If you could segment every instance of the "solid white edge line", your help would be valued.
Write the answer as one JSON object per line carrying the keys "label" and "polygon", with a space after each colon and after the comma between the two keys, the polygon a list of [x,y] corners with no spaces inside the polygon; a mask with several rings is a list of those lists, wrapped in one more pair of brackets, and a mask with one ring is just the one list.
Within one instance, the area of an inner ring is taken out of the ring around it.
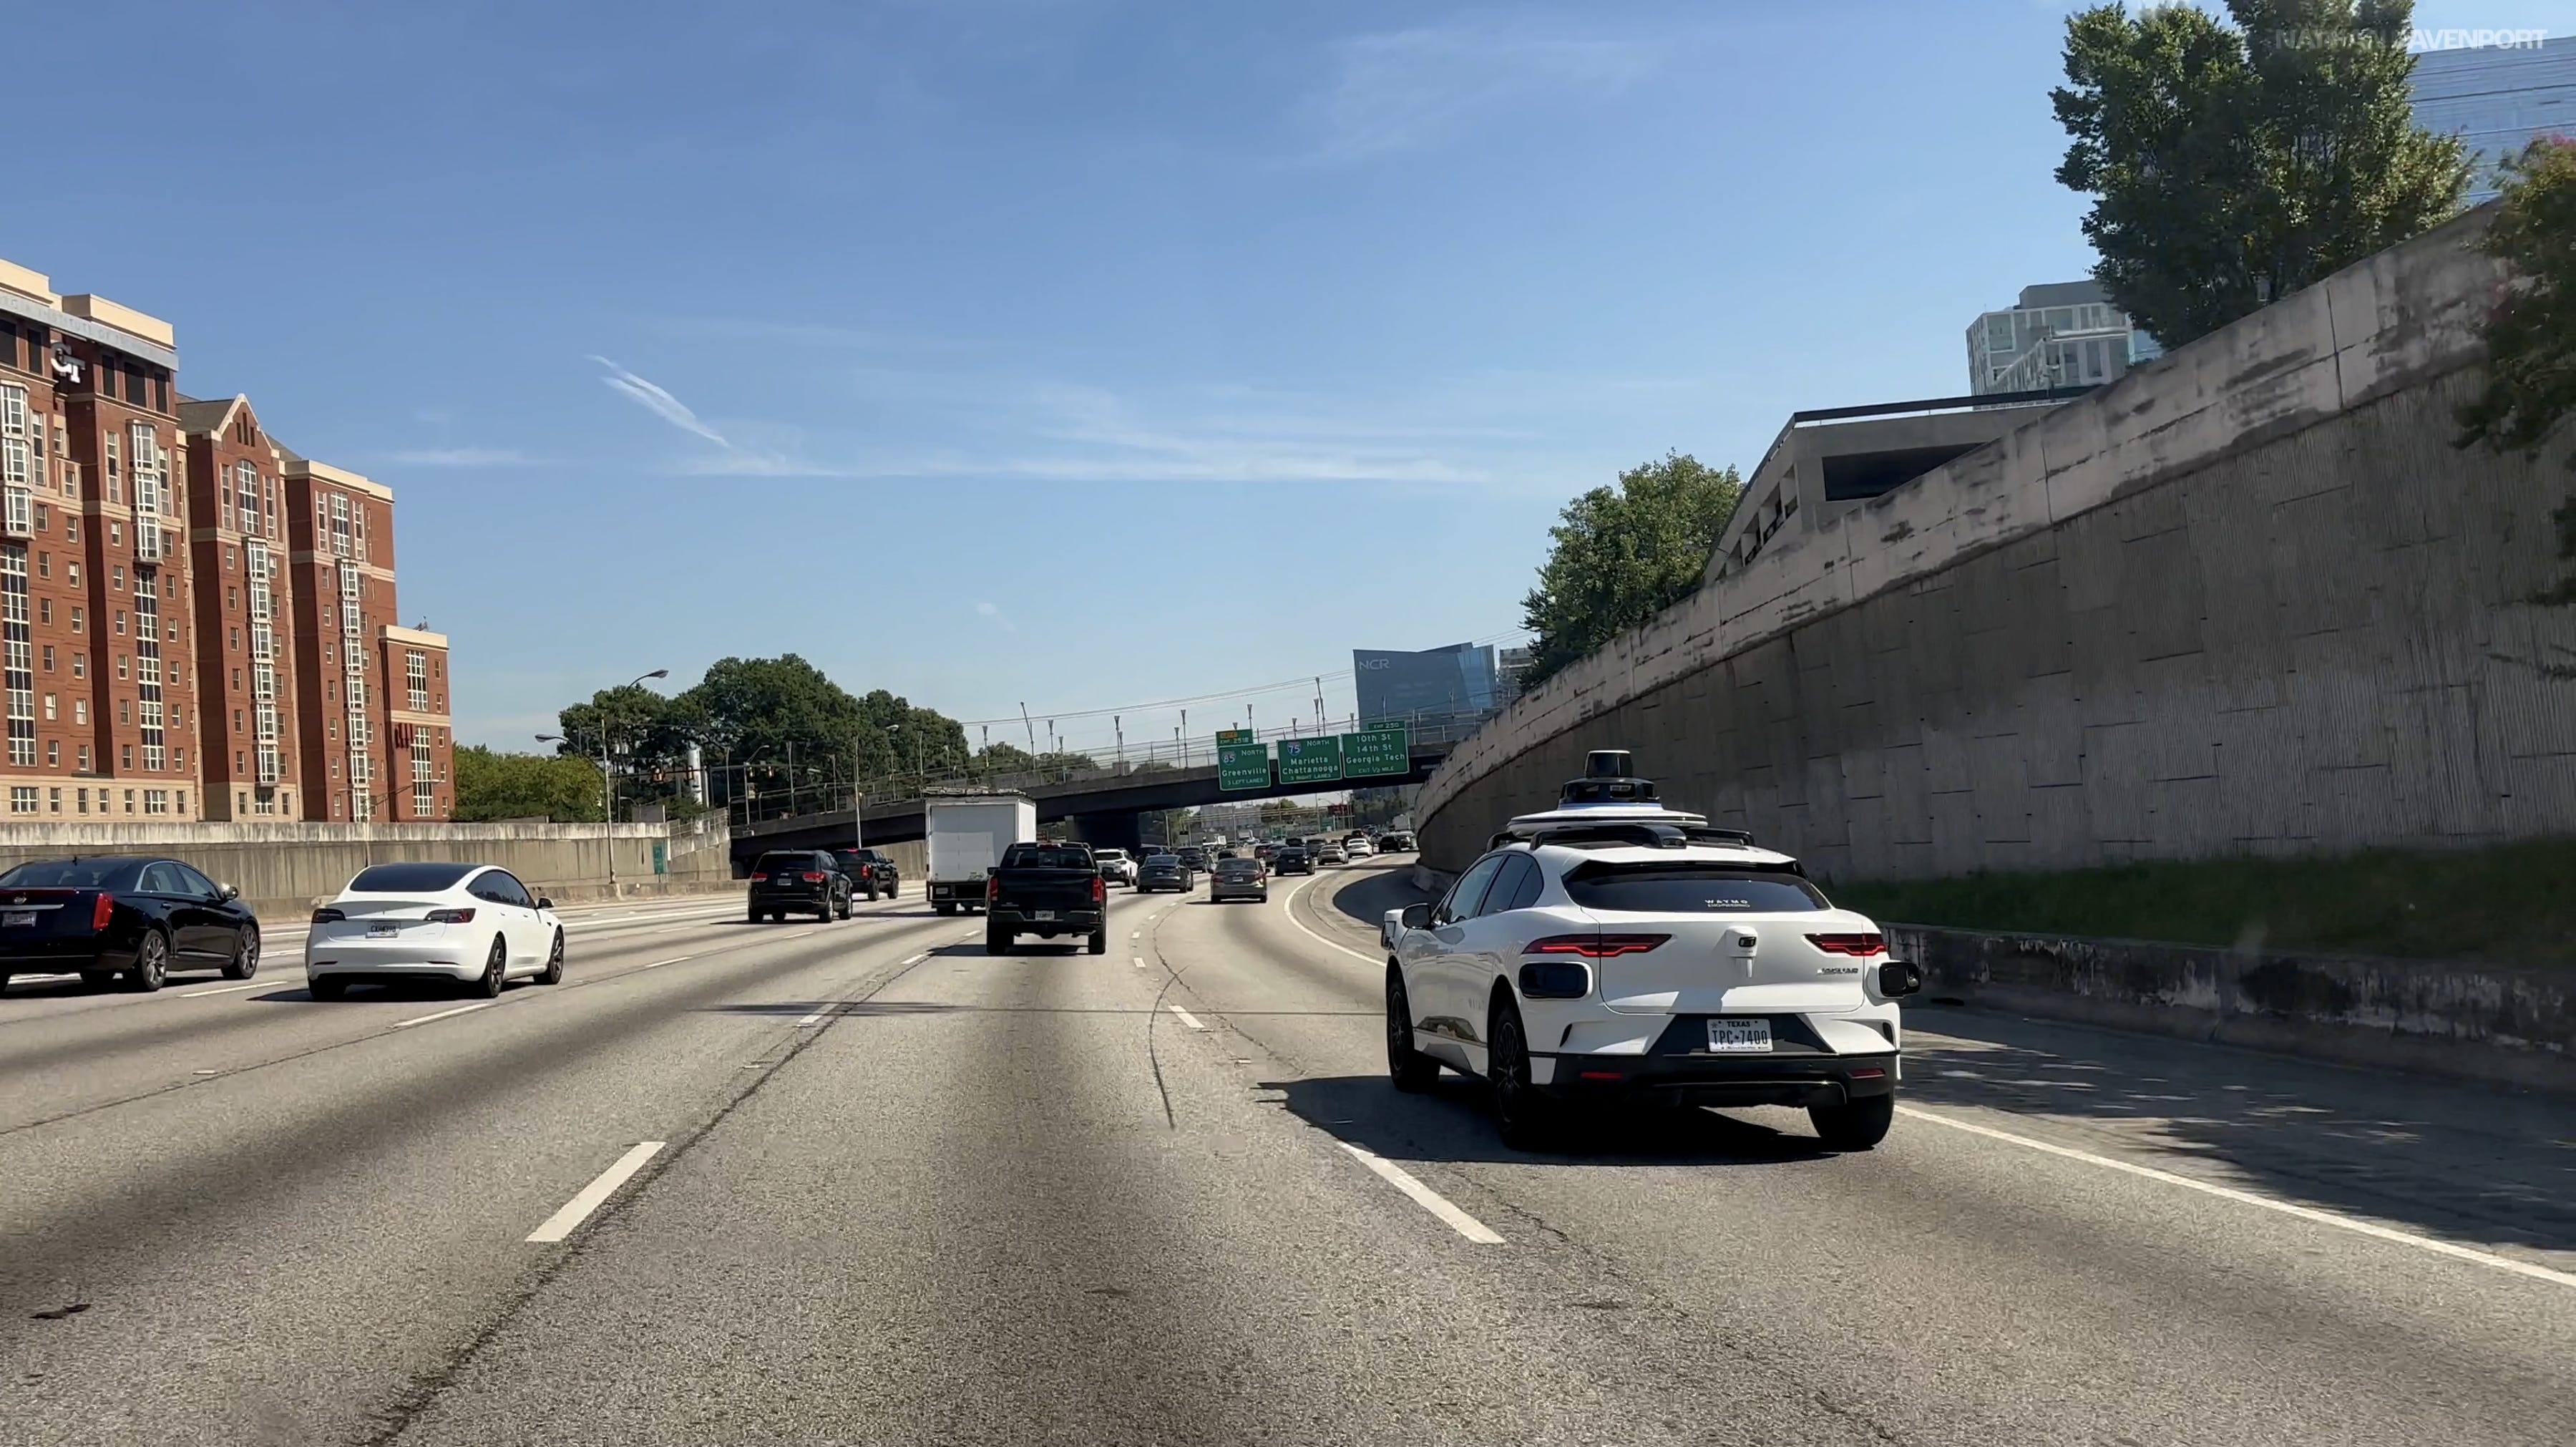
{"label": "solid white edge line", "polygon": [[682,962],[695,958],[695,955],[685,955],[652,962],[640,967],[647,970],[670,964]]}
{"label": "solid white edge line", "polygon": [[1296,918],[1294,911],[1294,903],[1307,887],[1317,881],[1311,877],[1292,890],[1283,904],[1283,911],[1291,923],[1302,932],[1327,947],[1374,965],[1383,965],[1383,958],[1363,953],[1328,939]]}
{"label": "solid white edge line", "polygon": [[199,998],[250,990],[276,983],[275,981],[255,981],[250,983],[231,985],[179,993],[176,998]]}
{"label": "solid white edge line", "polygon": [[1167,1004],[1167,1008],[1186,1026],[1193,1030],[1204,1031],[1207,1027],[1187,1010],[1177,1004]]}
{"label": "solid white edge line", "polygon": [[410,1018],[394,1022],[387,1028],[401,1028],[439,1020],[492,1007],[502,1002],[495,1000],[487,1000],[423,1016]]}
{"label": "solid white edge line", "polygon": [[2259,1194],[2008,1132],[1921,1108],[1899,1104],[1895,1110],[1908,1117],[2090,1165],[2102,1167],[2397,1244],[2404,1245],[2537,1280],[2576,1288],[2576,1275],[2323,1210],[2265,1197]]}
{"label": "solid white edge line", "polygon": [[660,1141],[639,1142],[573,1197],[523,1240],[529,1243],[549,1243],[562,1241],[611,1194],[646,1164],[667,1143]]}
{"label": "solid white edge line", "polygon": [[1407,1171],[1360,1146],[1344,1141],[1335,1142],[1370,1170],[1471,1242],[1487,1245],[1504,1244],[1504,1238],[1433,1190]]}
{"label": "solid white edge line", "polygon": [[928,958],[927,952],[913,955],[900,963],[904,965],[909,965],[916,964]]}

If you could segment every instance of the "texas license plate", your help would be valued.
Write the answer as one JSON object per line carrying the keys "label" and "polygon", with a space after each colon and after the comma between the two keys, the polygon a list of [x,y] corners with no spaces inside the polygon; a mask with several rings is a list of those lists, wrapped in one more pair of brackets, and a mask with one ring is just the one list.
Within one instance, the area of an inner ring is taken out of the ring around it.
{"label": "texas license plate", "polygon": [[1713,1018],[1708,1021],[1709,1049],[1712,1053],[1770,1053],[1773,1049],[1771,1023],[1767,1018],[1749,1019],[1731,1019]]}
{"label": "texas license plate", "polygon": [[1053,910],[1046,910],[1042,909],[1034,911],[1033,918],[1038,921],[1054,921],[1057,917],[1057,912]]}
{"label": "texas license plate", "polygon": [[400,926],[395,923],[373,923],[368,926],[368,935],[372,938],[397,936]]}
{"label": "texas license plate", "polygon": [[0,915],[0,926],[11,927],[32,927],[36,917],[34,911],[10,911]]}

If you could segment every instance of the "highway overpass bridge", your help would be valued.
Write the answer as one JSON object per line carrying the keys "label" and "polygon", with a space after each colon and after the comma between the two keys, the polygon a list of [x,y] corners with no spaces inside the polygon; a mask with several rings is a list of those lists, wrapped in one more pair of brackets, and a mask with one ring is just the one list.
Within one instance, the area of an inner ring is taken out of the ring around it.
{"label": "highway overpass bridge", "polygon": [[[1001,785],[1034,799],[1041,824],[1072,820],[1079,837],[1094,844],[1135,848],[1140,844],[1139,814],[1233,802],[1422,783],[1456,743],[1435,728],[1410,740],[1408,771],[1322,783],[1277,783],[1254,789],[1220,789],[1215,764],[1181,767],[1166,763],[1115,766],[1054,782],[1029,782]],[[735,827],[731,848],[737,865],[746,865],[766,850],[841,847],[854,838],[852,810],[842,809],[773,818]],[[924,836],[922,801],[918,797],[868,802],[864,807],[863,838],[871,845],[918,840]]]}

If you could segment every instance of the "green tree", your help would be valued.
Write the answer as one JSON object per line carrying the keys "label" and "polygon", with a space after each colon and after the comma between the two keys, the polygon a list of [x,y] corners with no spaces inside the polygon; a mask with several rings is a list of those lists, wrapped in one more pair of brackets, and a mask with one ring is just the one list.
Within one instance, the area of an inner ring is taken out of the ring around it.
{"label": "green tree", "polygon": [[1554,542],[1535,589],[1524,600],[1524,623],[1534,637],[1524,686],[1532,686],[1693,592],[1743,488],[1735,468],[1711,469],[1686,454],[1674,454],[1620,473],[1617,488],[1597,487],[1568,503],[1551,533]]}
{"label": "green tree", "polygon": [[496,752],[480,745],[456,748],[453,761],[456,790],[455,818],[460,821],[545,818],[560,822],[591,822],[601,819],[603,800],[601,778],[596,765],[585,758]]}
{"label": "green tree", "polygon": [[[2548,136],[2505,163],[2501,207],[2479,246],[2506,266],[2511,280],[2484,324],[2487,359],[2481,392],[2460,410],[2461,446],[2479,445],[2536,459],[2576,411],[2576,142]],[[2576,495],[2555,511],[2560,559],[2576,561]],[[2571,573],[2534,601],[2556,604],[2576,603],[2576,573]],[[2566,462],[2576,470],[2576,452]]]}
{"label": "green tree", "polygon": [[2101,256],[2093,274],[2135,322],[2170,347],[2189,341],[2457,214],[2471,167],[2462,141],[2417,127],[2411,113],[2411,0],[2226,0],[2233,27],[2190,5],[2155,5],[2133,17],[2118,3],[2070,15],[2063,58],[2069,85],[2050,92],[2056,117],[2073,139],[2055,175],[2062,184],[2096,198],[2082,228]]}
{"label": "green tree", "polygon": [[667,808],[683,807],[690,786],[687,771],[688,749],[700,733],[701,721],[685,697],[669,697],[638,684],[596,692],[590,701],[566,707],[557,714],[563,739],[557,753],[596,762],[602,755],[603,742],[616,771],[619,818],[631,820],[638,805],[657,801]]}

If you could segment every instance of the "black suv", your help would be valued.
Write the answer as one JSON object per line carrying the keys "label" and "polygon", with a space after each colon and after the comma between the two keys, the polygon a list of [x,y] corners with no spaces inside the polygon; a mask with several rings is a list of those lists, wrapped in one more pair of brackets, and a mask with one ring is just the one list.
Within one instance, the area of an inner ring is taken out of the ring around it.
{"label": "black suv", "polygon": [[763,854],[754,865],[750,877],[748,917],[751,922],[785,918],[786,914],[811,912],[820,920],[851,917],[852,885],[832,855],[822,851],[775,851]]}
{"label": "black suv", "polygon": [[1313,857],[1305,845],[1293,841],[1280,846],[1271,857],[1270,863],[1275,872],[1282,875],[1291,873],[1312,874],[1316,871]]}
{"label": "black suv", "polygon": [[882,897],[893,898],[899,893],[899,872],[893,860],[876,849],[863,847],[842,847],[830,851],[837,865],[849,879],[853,890],[872,902]]}

